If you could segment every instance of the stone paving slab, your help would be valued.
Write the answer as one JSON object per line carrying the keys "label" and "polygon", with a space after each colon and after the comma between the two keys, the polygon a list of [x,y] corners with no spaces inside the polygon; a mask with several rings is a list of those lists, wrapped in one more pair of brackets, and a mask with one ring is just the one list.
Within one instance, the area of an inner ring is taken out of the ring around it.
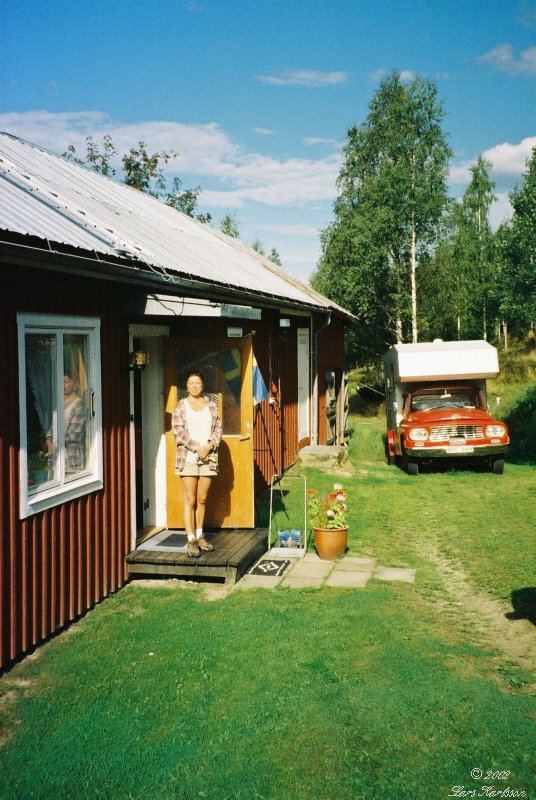
{"label": "stone paving slab", "polygon": [[374,577],[380,580],[389,581],[402,581],[410,583],[414,582],[416,573],[416,569],[406,568],[396,568],[379,566],[374,573]]}
{"label": "stone paving slab", "polygon": [[281,588],[292,588],[296,589],[312,587],[321,587],[324,582],[324,576],[316,576],[294,577],[291,573],[287,578],[284,574],[281,584]]}
{"label": "stone paving slab", "polygon": [[327,586],[336,587],[361,588],[365,587],[373,572],[357,571],[334,571],[327,577],[325,584]]}
{"label": "stone paving slab", "polygon": [[302,577],[309,577],[313,578],[320,577],[326,577],[333,569],[333,563],[319,560],[316,562],[312,561],[306,562],[299,562],[287,569],[283,577],[287,577],[291,575],[293,578]]}
{"label": "stone paving slab", "polygon": [[370,557],[344,557],[336,562],[321,560],[316,553],[307,553],[304,557],[291,563],[282,576],[251,575],[247,573],[234,585],[233,589],[275,589],[279,587],[300,589],[300,588],[328,586],[333,587],[364,588],[371,577],[379,580],[411,583],[415,581],[416,570],[411,568],[399,568],[377,565],[377,559]]}
{"label": "stone paving slab", "polygon": [[344,557],[341,561],[335,562],[334,571],[349,572],[372,572],[375,568],[377,563],[377,559],[365,557]]}
{"label": "stone paving slab", "polygon": [[238,582],[233,585],[233,590],[242,589],[262,588],[267,589],[275,589],[281,582],[284,576],[275,576],[255,575],[245,574]]}

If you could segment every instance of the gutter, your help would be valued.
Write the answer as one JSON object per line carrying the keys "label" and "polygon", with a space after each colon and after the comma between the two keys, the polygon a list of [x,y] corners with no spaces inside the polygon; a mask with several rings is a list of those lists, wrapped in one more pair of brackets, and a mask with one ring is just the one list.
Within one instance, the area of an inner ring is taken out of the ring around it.
{"label": "gutter", "polygon": [[322,312],[322,308],[314,304],[257,292],[240,287],[190,277],[186,275],[165,273],[164,271],[133,259],[112,261],[97,254],[67,253],[53,248],[50,242],[48,250],[27,244],[0,239],[0,263],[10,263],[14,265],[39,267],[59,272],[118,282],[126,282],[131,287],[136,285],[154,292],[166,287],[166,293],[176,292],[179,297],[186,291],[189,296],[221,302],[235,303],[239,300],[262,307],[270,308],[305,309],[311,312]]}
{"label": "gutter", "polygon": [[[328,327],[331,323],[331,311],[327,311],[325,322],[317,329],[312,338],[313,345],[311,354],[313,382],[312,425],[311,445],[318,445],[319,431],[319,423],[318,402],[319,398],[318,387],[318,355],[319,339],[320,333]],[[313,324],[313,318],[311,318],[311,327]]]}

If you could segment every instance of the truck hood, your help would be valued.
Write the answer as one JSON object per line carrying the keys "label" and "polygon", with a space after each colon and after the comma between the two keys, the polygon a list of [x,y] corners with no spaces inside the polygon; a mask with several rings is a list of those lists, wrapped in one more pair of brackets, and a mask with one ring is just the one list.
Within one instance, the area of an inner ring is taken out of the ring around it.
{"label": "truck hood", "polygon": [[427,411],[412,412],[402,421],[406,423],[427,425],[448,422],[466,422],[473,423],[480,422],[487,424],[493,421],[490,415],[481,409],[435,409]]}

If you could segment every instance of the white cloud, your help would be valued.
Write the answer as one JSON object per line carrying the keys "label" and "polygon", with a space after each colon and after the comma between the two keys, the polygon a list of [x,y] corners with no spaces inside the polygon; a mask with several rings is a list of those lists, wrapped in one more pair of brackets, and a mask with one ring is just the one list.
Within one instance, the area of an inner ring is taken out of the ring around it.
{"label": "white cloud", "polygon": [[340,149],[344,145],[339,141],[333,138],[313,137],[307,137],[303,139],[303,143],[307,145],[327,145],[331,147],[336,147]]}
{"label": "white cloud", "polygon": [[314,237],[318,235],[318,228],[311,224],[302,223],[304,224],[266,224],[262,225],[262,230],[271,233],[275,233],[282,236],[299,237]]}
{"label": "white cloud", "polygon": [[350,77],[350,73],[343,71],[325,71],[303,70],[286,70],[277,75],[256,75],[258,81],[272,85],[283,86],[287,85],[308,87],[320,87],[339,84],[347,81]]}
{"label": "white cloud", "polygon": [[508,198],[508,193],[500,193],[496,195],[496,199],[491,206],[489,216],[489,221],[492,229],[496,230],[500,225],[511,217],[513,213],[513,209]]}
{"label": "white cloud", "polygon": [[[368,74],[368,81],[373,84],[380,83],[383,79],[388,74],[388,70],[384,68],[378,68]],[[411,81],[416,78],[416,73],[414,71],[406,69],[407,70],[400,70],[398,71],[401,81]]]}
{"label": "white cloud", "polygon": [[[492,164],[491,177],[496,180],[517,181],[526,170],[526,162],[531,156],[532,151],[536,144],[536,136],[527,137],[517,144],[507,143],[502,143],[483,151],[482,156]],[[450,183],[455,184],[461,184],[468,183],[471,178],[470,168],[477,159],[465,161],[451,168],[450,173]]]}
{"label": "white cloud", "polygon": [[493,164],[493,174],[497,177],[505,177],[517,179],[526,169],[526,162],[531,156],[532,151],[536,146],[536,136],[524,138],[519,144],[502,143],[484,151],[483,156]]}
{"label": "white cloud", "polygon": [[0,115],[0,128],[59,153],[64,152],[69,144],[73,144],[81,158],[86,154],[86,136],[93,136],[95,143],[100,145],[105,134],[109,134],[118,152],[123,154],[140,141],[146,142],[149,152],[177,150],[180,157],[164,167],[168,174],[179,174],[185,186],[191,181],[200,182],[204,187],[201,203],[224,208],[240,208],[247,200],[272,206],[285,206],[333,199],[336,194],[336,180],[340,167],[340,154],[332,154],[320,159],[304,159],[296,158],[281,160],[250,151],[232,142],[228,135],[215,123],[201,125],[162,121],[152,121],[126,124],[118,123],[105,114],[95,111],[57,114],[44,111]]}
{"label": "white cloud", "polygon": [[416,73],[414,71],[410,70],[402,70],[400,73],[400,77],[401,81],[411,81],[416,77]]}
{"label": "white cloud", "polygon": [[368,79],[370,83],[379,83],[384,78],[387,73],[387,70],[383,68],[379,68],[368,74]]}
{"label": "white cloud", "polygon": [[141,141],[146,143],[149,151],[173,150],[179,152],[179,159],[168,164],[167,171],[191,174],[217,174],[225,177],[226,168],[240,157],[240,150],[215,123],[201,125],[177,123],[166,121],[152,121],[126,124],[118,123],[106,114],[98,111],[54,113],[46,111],[0,114],[0,129],[1,129],[61,154],[72,143],[80,157],[86,157],[86,136],[92,136],[96,144],[100,145],[105,134],[110,135],[117,150],[121,155]]}
{"label": "white cloud", "polygon": [[497,69],[512,75],[536,75],[536,46],[531,47],[524,50],[519,53],[519,57],[514,57],[513,46],[509,43],[505,43],[478,57],[477,60],[484,63],[488,63]]}
{"label": "white cloud", "polygon": [[274,131],[270,129],[259,127],[254,127],[252,130],[254,133],[260,136],[271,136],[275,134],[275,131]]}

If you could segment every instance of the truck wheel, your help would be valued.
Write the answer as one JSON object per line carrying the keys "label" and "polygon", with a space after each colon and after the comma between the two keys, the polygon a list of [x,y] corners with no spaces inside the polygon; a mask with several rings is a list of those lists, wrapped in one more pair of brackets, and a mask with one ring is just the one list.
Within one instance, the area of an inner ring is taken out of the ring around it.
{"label": "truck wheel", "polygon": [[492,472],[495,474],[499,474],[497,475],[503,474],[504,470],[505,463],[504,459],[495,459],[492,463]]}
{"label": "truck wheel", "polygon": [[401,465],[403,470],[409,475],[413,476],[419,474],[419,466],[417,462],[409,460],[407,453],[404,447],[402,447],[402,452]]}

